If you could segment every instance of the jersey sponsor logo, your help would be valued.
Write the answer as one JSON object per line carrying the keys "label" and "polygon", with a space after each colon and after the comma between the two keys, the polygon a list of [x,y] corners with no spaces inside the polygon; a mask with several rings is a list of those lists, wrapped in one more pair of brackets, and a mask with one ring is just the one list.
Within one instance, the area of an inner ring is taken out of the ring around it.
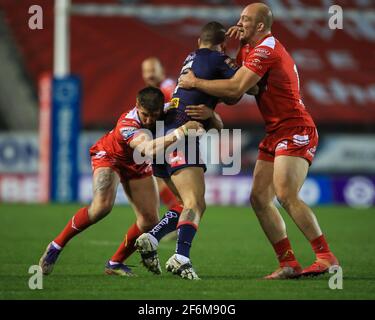
{"label": "jersey sponsor logo", "polygon": [[262,48],[256,48],[254,49],[255,53],[260,53],[264,55],[266,57],[270,56],[271,52],[269,50]]}
{"label": "jersey sponsor logo", "polygon": [[238,67],[235,60],[229,57],[223,61],[231,68],[231,69],[236,70]]}
{"label": "jersey sponsor logo", "polygon": [[315,145],[314,147],[308,149],[307,152],[311,157],[314,157],[315,155],[316,149]]}
{"label": "jersey sponsor logo", "polygon": [[196,56],[196,54],[197,53],[193,52],[191,53],[187,56],[187,57],[184,62],[184,65],[188,64],[188,63],[193,61]]}
{"label": "jersey sponsor logo", "polygon": [[253,66],[260,70],[264,67],[260,66],[262,65],[258,65],[260,64],[252,61],[248,63],[248,65]]}
{"label": "jersey sponsor logo", "polygon": [[253,66],[258,69],[260,70],[264,67],[261,64],[261,60],[257,58],[254,58],[252,55],[248,57],[246,63],[247,66]]}
{"label": "jersey sponsor logo", "polygon": [[120,127],[120,132],[122,136],[124,139],[125,140],[126,140],[133,136],[135,132],[138,128],[136,127],[122,127],[121,129]]}
{"label": "jersey sponsor logo", "polygon": [[186,164],[185,158],[183,154],[179,152],[174,152],[169,155],[169,161],[170,165],[172,168],[178,166]]}
{"label": "jersey sponsor logo", "polygon": [[265,54],[261,52],[254,52],[253,56],[257,56],[264,59],[268,58],[269,57]]}
{"label": "jersey sponsor logo", "polygon": [[99,159],[105,156],[106,155],[106,151],[100,151],[96,153],[94,158],[97,159]]}
{"label": "jersey sponsor logo", "polygon": [[179,104],[179,102],[180,98],[172,98],[170,102],[164,104],[164,112],[166,112],[171,109],[176,108],[178,108]]}
{"label": "jersey sponsor logo", "polygon": [[[180,72],[180,75],[187,73],[190,68],[191,70],[194,60],[195,56],[196,58],[196,53],[194,52],[195,53],[190,53],[186,59],[185,60],[182,68]],[[175,93],[177,90],[178,86],[176,86]]]}
{"label": "jersey sponsor logo", "polygon": [[309,140],[309,136],[307,135],[294,135],[293,138],[293,143],[298,146],[303,146],[308,145],[310,141]]}
{"label": "jersey sponsor logo", "polygon": [[275,151],[282,150],[286,150],[288,147],[288,141],[286,140],[285,140],[281,141],[281,142],[277,144]]}

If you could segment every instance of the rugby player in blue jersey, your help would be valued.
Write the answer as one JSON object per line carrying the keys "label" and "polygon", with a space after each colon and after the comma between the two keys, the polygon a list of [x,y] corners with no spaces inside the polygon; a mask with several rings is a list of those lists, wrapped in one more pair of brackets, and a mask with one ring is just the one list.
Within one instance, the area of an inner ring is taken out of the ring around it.
{"label": "rugby player in blue jersey", "polygon": [[[168,212],[150,232],[142,234],[136,241],[136,246],[142,257],[142,261],[146,268],[156,274],[160,274],[161,270],[157,252],[158,243],[162,237],[177,228],[178,236],[175,254],[166,262],[166,270],[187,279],[195,280],[199,278],[192,266],[190,258],[190,249],[200,221],[206,208],[204,196],[205,192],[204,174],[206,167],[199,159],[199,138],[195,142],[196,151],[193,157],[185,141],[184,152],[177,151],[165,156],[169,159],[169,163],[153,165],[153,174],[163,179],[170,188],[182,201],[184,208],[180,215]],[[203,27],[198,41],[199,49],[189,54],[184,63],[181,71],[182,75],[190,69],[199,77],[205,79],[229,79],[234,75],[238,68],[231,58],[224,53],[225,47],[225,29],[219,22],[210,22]],[[186,90],[177,86],[175,90],[171,104],[171,109],[166,113],[165,122],[165,131],[171,130],[180,126],[192,119],[201,121],[206,129],[215,128],[219,130],[223,128],[223,124],[219,116],[213,111],[220,99],[207,94],[198,90]],[[228,104],[236,103],[222,97],[221,99]]]}

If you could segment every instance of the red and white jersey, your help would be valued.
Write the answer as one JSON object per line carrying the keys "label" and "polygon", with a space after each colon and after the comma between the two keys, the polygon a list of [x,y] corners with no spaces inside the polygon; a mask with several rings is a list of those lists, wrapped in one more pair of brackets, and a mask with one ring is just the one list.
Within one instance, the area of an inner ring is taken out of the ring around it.
{"label": "red and white jersey", "polygon": [[120,164],[131,165],[135,164],[133,158],[133,149],[129,145],[142,127],[137,111],[136,107],[130,111],[122,114],[118,120],[115,128],[102,137],[91,147],[90,152],[97,155],[95,156],[105,155],[110,157]]}
{"label": "red and white jersey", "polygon": [[310,115],[307,111],[301,99],[298,74],[296,66],[292,58],[281,43],[270,34],[261,40],[253,48],[248,45],[243,46],[239,52],[237,58],[237,62],[251,70],[262,78],[258,83],[260,91],[256,97],[257,103],[266,125],[266,131],[271,132],[281,128],[299,126],[314,127],[315,125]]}
{"label": "red and white jersey", "polygon": [[165,102],[169,102],[172,98],[173,94],[174,91],[176,86],[176,82],[173,80],[169,78],[166,78],[160,85],[160,89],[164,95],[165,99]]}

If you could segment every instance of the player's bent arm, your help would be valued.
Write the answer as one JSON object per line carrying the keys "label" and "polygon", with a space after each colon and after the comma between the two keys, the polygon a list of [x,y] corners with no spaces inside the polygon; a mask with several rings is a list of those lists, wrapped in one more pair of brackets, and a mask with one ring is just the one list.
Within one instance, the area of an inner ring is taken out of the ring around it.
{"label": "player's bent arm", "polygon": [[242,96],[238,98],[221,97],[220,99],[224,104],[229,105],[234,105],[236,104],[241,100]]}
{"label": "player's bent arm", "polygon": [[259,87],[260,86],[256,85],[254,86],[247,91],[246,94],[251,95],[258,95],[259,93]]}
{"label": "player's bent arm", "polygon": [[[232,105],[236,105],[242,98],[244,96],[240,95],[242,96],[234,98],[225,97],[221,98],[221,100],[224,104],[232,106]],[[249,95],[255,96],[259,94],[259,87],[256,85],[252,87],[247,91],[246,90],[246,94]]]}
{"label": "player's bent arm", "polygon": [[184,136],[184,131],[179,128],[167,135],[156,139],[152,139],[148,134],[144,133],[140,133],[130,142],[129,146],[133,149],[138,151],[142,155],[147,157],[154,158],[158,152],[162,151],[166,148],[173,143],[177,141],[179,136]]}
{"label": "player's bent arm", "polygon": [[[234,105],[238,103],[241,99],[244,96],[240,95],[242,96],[234,98],[224,97],[220,98],[221,101],[227,105]],[[259,91],[259,87],[256,85],[247,90],[246,93],[248,95],[254,95],[252,96],[258,95]]]}
{"label": "player's bent arm", "polygon": [[261,78],[257,74],[246,67],[242,66],[235,74],[232,78],[228,79],[220,80],[208,80],[196,78],[191,83],[192,87],[200,90],[212,95],[219,97],[227,97],[235,99],[240,97],[247,92],[250,88],[254,87]]}
{"label": "player's bent arm", "polygon": [[188,134],[188,130],[198,130],[202,129],[202,125],[195,121],[190,121],[176,129],[172,132],[164,136],[154,139],[148,134],[144,132],[139,133],[129,144],[131,148],[138,151],[142,155],[150,158],[154,158],[158,153],[162,152],[169,146],[176,141],[181,139]]}

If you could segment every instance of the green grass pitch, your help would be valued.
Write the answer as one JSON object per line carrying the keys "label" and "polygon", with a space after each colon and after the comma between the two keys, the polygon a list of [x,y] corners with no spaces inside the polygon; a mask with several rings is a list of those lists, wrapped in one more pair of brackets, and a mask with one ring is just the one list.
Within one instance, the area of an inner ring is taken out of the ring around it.
{"label": "green grass pitch", "polygon": [[[250,208],[240,207],[208,207],[194,242],[191,257],[195,268],[203,281],[186,281],[165,272],[160,276],[155,276],[147,272],[139,263],[139,257],[136,252],[127,263],[133,265],[138,277],[130,278],[104,275],[104,265],[106,261],[117,248],[127,228],[134,220],[134,214],[128,206],[116,206],[109,216],[71,241],[61,255],[53,273],[43,279],[43,290],[30,290],[28,286],[28,267],[37,263],[48,242],[64,227],[67,221],[79,207],[78,205],[12,205],[0,204],[0,237],[1,241],[0,260],[0,299],[375,299],[375,208],[359,210],[345,207],[318,207],[314,209],[322,227],[328,238],[331,247],[342,263],[344,277],[342,290],[331,290],[328,286],[329,275],[311,279],[280,281],[263,281],[261,277],[277,268],[275,256]],[[284,212],[290,239],[297,257],[304,267],[313,262],[314,257],[309,244]],[[163,268],[167,258],[174,252],[175,242],[161,242],[159,253]]]}

